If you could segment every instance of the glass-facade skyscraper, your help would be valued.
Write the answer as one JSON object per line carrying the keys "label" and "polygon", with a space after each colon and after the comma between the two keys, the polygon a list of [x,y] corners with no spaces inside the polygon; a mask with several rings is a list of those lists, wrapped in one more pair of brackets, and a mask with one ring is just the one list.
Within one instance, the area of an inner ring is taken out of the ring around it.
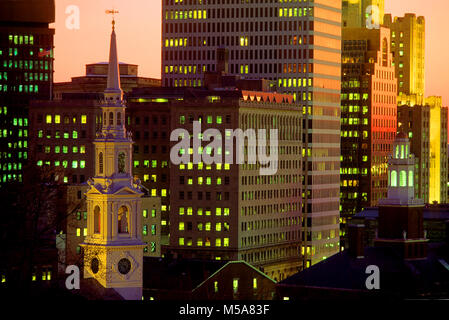
{"label": "glass-facade skyscraper", "polygon": [[49,23],[55,22],[55,5],[53,0],[37,1],[14,1],[8,0],[0,2],[0,185],[13,181],[22,181],[22,169],[28,158],[28,128],[29,122],[28,113],[29,101],[33,99],[48,100],[50,96],[53,67],[53,44],[54,30],[49,28]]}

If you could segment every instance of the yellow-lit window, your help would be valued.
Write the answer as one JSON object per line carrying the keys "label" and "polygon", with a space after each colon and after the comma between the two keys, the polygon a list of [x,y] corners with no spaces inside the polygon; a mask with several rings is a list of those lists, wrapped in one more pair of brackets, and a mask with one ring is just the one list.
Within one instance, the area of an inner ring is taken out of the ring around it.
{"label": "yellow-lit window", "polygon": [[52,122],[52,115],[46,115],[46,122],[47,124],[51,124]]}
{"label": "yellow-lit window", "polygon": [[184,207],[180,207],[179,210],[179,215],[184,215],[185,212]]}
{"label": "yellow-lit window", "polygon": [[229,247],[229,238],[224,238],[223,241],[223,246],[225,247]]}
{"label": "yellow-lit window", "polygon": [[59,115],[55,115],[55,124],[60,124],[61,116]]}
{"label": "yellow-lit window", "polygon": [[179,238],[179,244],[180,246],[184,246],[184,238]]}
{"label": "yellow-lit window", "polygon": [[185,229],[185,227],[184,222],[179,222],[179,229],[178,227],[179,231],[184,231]]}
{"label": "yellow-lit window", "polygon": [[76,229],[76,234],[78,237],[81,236],[81,229],[79,228]]}
{"label": "yellow-lit window", "polygon": [[221,225],[221,223],[216,223],[216,229],[215,227],[216,231],[221,231],[222,230]]}
{"label": "yellow-lit window", "polygon": [[87,236],[87,228],[84,228],[83,231],[83,236]]}
{"label": "yellow-lit window", "polygon": [[221,239],[220,238],[216,238],[215,245],[217,247],[221,247]]}

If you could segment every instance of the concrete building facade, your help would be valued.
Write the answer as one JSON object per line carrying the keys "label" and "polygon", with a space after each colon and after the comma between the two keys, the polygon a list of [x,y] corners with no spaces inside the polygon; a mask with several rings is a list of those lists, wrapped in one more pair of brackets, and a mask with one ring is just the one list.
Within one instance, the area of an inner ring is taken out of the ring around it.
{"label": "concrete building facade", "polygon": [[[166,250],[177,257],[226,260],[243,260],[258,268],[272,278],[280,280],[302,268],[301,253],[301,235],[301,219],[306,219],[301,213],[301,122],[302,118],[295,105],[291,95],[286,95],[242,90],[227,92],[211,92],[202,99],[198,98],[175,103],[171,107],[171,127],[184,129],[192,135],[194,122],[198,120],[205,135],[213,128],[220,132],[223,145],[212,151],[202,142],[205,153],[216,152],[223,156],[236,151],[233,146],[225,147],[225,142],[234,141],[233,130],[266,129],[268,139],[270,129],[278,130],[278,151],[272,150],[271,154],[278,153],[278,171],[271,175],[260,175],[261,163],[250,163],[248,159],[242,164],[225,160],[208,165],[205,160],[194,164],[191,160],[186,163],[170,166],[170,188],[171,192],[170,205],[170,245]],[[251,150],[255,151],[256,146],[245,141],[245,157]],[[193,148],[186,147],[182,152],[189,155],[193,153]]]}

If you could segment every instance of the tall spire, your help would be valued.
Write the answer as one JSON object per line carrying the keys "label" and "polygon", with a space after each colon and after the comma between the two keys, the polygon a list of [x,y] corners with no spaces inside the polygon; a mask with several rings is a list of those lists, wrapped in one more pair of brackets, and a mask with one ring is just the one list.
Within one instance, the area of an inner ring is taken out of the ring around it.
{"label": "tall spire", "polygon": [[[109,100],[113,97],[113,100],[122,100],[123,96],[123,92],[121,88],[119,67],[117,49],[117,44],[115,30],[115,19],[113,16],[112,27],[112,31],[110,45],[109,64],[108,71],[107,88],[105,91],[105,98]],[[113,15],[119,11],[106,11],[106,13]]]}

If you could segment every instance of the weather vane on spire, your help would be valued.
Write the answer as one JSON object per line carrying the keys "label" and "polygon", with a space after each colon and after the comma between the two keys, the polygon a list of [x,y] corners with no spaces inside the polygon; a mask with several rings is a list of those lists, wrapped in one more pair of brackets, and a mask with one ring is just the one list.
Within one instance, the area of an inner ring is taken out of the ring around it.
{"label": "weather vane on spire", "polygon": [[106,10],[106,14],[111,14],[112,16],[112,22],[113,30],[115,30],[115,14],[117,14],[120,12],[118,11],[117,11],[113,9],[111,10]]}

